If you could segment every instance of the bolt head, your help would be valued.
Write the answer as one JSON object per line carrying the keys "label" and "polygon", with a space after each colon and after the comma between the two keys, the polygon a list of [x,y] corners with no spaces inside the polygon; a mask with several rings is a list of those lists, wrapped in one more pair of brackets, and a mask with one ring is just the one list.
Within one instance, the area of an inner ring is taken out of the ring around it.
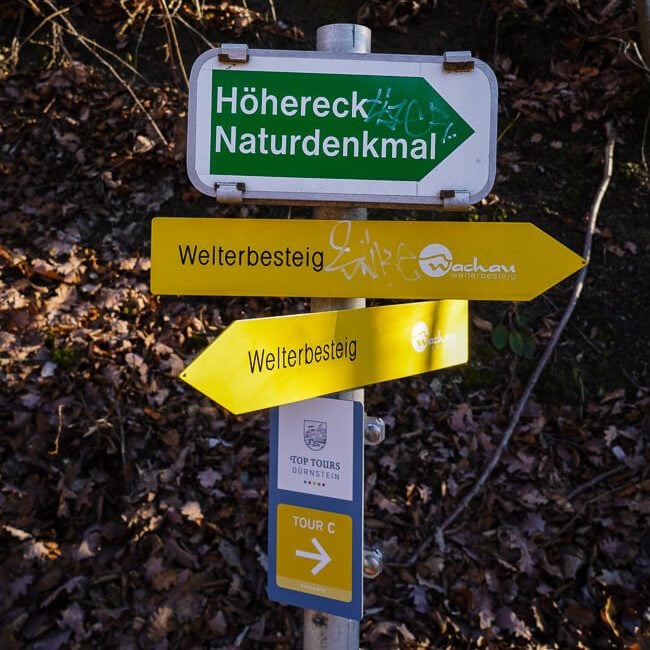
{"label": "bolt head", "polygon": [[379,561],[375,558],[367,558],[364,564],[364,572],[366,576],[371,577],[375,577],[379,574],[380,570],[380,565]]}
{"label": "bolt head", "polygon": [[365,424],[364,438],[366,443],[372,445],[379,445],[385,438],[385,424],[381,418],[375,418],[371,419],[368,419]]}
{"label": "bolt head", "polygon": [[363,563],[363,570],[364,576],[370,579],[374,579],[382,573],[383,569],[383,555],[380,549],[376,548],[372,550],[367,550],[364,552]]}

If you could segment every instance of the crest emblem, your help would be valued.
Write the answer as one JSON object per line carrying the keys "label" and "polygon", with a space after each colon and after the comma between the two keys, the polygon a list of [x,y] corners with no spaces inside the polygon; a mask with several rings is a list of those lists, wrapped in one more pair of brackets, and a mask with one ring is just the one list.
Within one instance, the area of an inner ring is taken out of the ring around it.
{"label": "crest emblem", "polygon": [[313,451],[318,451],[322,449],[326,446],[327,438],[327,422],[311,420],[304,420],[303,438],[306,446]]}

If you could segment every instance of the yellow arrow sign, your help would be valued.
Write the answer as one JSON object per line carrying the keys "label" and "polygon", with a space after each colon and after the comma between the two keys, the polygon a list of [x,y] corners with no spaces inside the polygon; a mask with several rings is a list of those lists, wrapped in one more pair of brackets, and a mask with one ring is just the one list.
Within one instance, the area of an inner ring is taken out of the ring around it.
{"label": "yellow arrow sign", "polygon": [[276,581],[279,587],[347,602],[352,601],[352,534],[353,525],[352,516],[281,503],[277,507],[276,535],[277,534]]}
{"label": "yellow arrow sign", "polygon": [[426,302],[235,321],[180,374],[183,380],[232,412],[241,413],[298,401],[370,384],[417,374],[466,362],[468,354],[467,301]]}
{"label": "yellow arrow sign", "polygon": [[234,295],[391,298],[423,299],[530,300],[585,265],[585,260],[530,223],[504,223],[361,221],[189,218],[158,218],[152,222],[152,251],[151,288],[153,293],[189,295]]}

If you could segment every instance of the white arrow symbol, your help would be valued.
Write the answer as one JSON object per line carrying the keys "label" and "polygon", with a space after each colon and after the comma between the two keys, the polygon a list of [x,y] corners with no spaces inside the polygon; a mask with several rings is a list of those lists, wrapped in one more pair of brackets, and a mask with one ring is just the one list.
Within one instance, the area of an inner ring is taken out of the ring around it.
{"label": "white arrow symbol", "polygon": [[330,557],[316,538],[312,538],[311,542],[318,552],[319,553],[308,552],[310,551],[295,550],[295,556],[309,559],[318,560],[318,562],[311,570],[312,575],[316,575],[331,561]]}

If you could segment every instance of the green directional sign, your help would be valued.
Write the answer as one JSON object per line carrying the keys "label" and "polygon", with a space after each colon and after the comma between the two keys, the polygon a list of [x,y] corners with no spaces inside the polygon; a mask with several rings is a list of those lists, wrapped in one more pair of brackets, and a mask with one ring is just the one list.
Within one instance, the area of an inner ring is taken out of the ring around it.
{"label": "green directional sign", "polygon": [[490,191],[495,177],[497,93],[495,76],[487,65],[467,53],[457,53],[452,57],[304,52],[238,49],[235,56],[230,45],[203,53],[192,66],[188,118],[188,176],[197,189],[224,202],[275,202],[288,204],[351,203],[386,205],[461,207],[477,202]]}
{"label": "green directional sign", "polygon": [[442,162],[475,132],[472,128],[424,78],[411,77],[316,74],[300,72],[244,72],[234,75],[225,70],[212,70],[212,96],[210,170],[214,174],[419,181]]}

